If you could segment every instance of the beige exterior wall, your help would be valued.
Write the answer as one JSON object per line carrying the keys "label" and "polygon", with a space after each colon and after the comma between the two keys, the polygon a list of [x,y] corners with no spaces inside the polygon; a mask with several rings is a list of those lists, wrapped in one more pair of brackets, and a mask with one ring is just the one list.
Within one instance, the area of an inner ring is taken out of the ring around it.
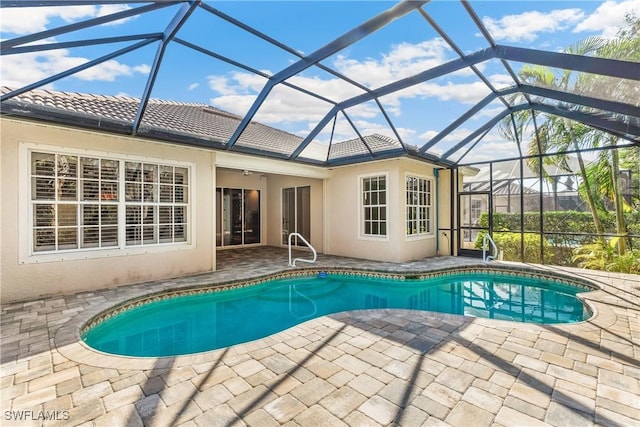
{"label": "beige exterior wall", "polygon": [[[326,208],[328,213],[326,222],[327,240],[325,252],[336,255],[384,261],[403,262],[436,255],[436,232],[428,236],[406,236],[406,209],[405,176],[410,175],[432,179],[435,185],[434,167],[425,163],[409,159],[400,158],[390,160],[366,163],[333,169],[331,177],[327,182],[327,194]],[[388,231],[386,237],[370,237],[362,236],[362,230],[360,181],[364,176],[383,175],[387,176],[387,223]],[[449,188],[446,179],[439,183],[441,200],[449,197]],[[436,211],[434,190],[432,210]],[[435,229],[435,217],[431,225]]]}
{"label": "beige exterior wall", "polygon": [[[438,212],[438,220],[432,219],[433,234],[422,236],[407,236],[405,179],[409,174],[430,179],[435,184],[434,166],[411,159],[402,158],[358,164],[330,169],[227,152],[219,152],[116,135],[12,119],[2,118],[0,161],[0,257],[1,263],[0,280],[3,302],[30,298],[45,294],[68,293],[204,272],[215,270],[216,246],[216,187],[258,189],[261,193],[261,245],[282,246],[282,188],[311,186],[311,243],[321,253],[384,261],[401,262],[448,253],[452,226],[451,222],[450,171],[439,170],[437,200],[434,186],[432,192],[432,213]],[[82,251],[36,256],[29,253],[31,233],[29,227],[30,204],[28,200],[29,178],[29,149],[102,157],[185,165],[191,168],[190,242],[173,246],[162,245],[112,250]],[[362,176],[384,174],[387,178],[387,236],[380,238],[361,236],[361,183]],[[245,176],[243,169],[252,172]]]}
{"label": "beige exterior wall", "polygon": [[[134,138],[1,118],[1,198],[1,270],[2,302],[18,300],[46,294],[75,292],[215,270],[215,254],[212,227],[214,223],[213,195],[215,190],[215,152],[148,141]],[[25,189],[29,186],[27,146],[46,151],[71,150],[76,153],[109,157],[139,159],[163,163],[181,162],[191,166],[191,181],[190,244],[139,248],[129,250],[91,251],[68,253],[69,260],[59,254],[53,257],[31,256],[28,249],[30,234],[28,225],[29,205]]]}

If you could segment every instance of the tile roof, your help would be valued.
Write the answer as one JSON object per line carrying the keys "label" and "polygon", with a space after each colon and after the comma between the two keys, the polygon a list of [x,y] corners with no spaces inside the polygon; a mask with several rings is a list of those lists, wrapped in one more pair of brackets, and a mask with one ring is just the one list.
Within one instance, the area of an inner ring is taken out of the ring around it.
{"label": "tile roof", "polygon": [[[98,128],[130,132],[141,99],[125,96],[112,96],[41,90],[32,90],[2,102],[2,113]],[[242,118],[236,115],[205,104],[150,99],[140,124],[139,134],[172,141],[192,143],[221,149],[234,133]],[[303,141],[302,137],[256,122],[251,122],[233,147],[241,151],[248,151],[281,158],[289,156]],[[331,144],[330,148],[314,141],[302,151],[301,158],[318,163],[357,156],[370,156],[370,152],[359,138]],[[363,138],[374,154],[402,148],[399,142],[387,137],[375,134]],[[12,92],[13,88],[1,87],[2,95]]]}
{"label": "tile roof", "polygon": [[331,160],[349,157],[366,155],[370,154],[369,149],[370,149],[372,153],[377,154],[388,151],[402,149],[402,145],[391,138],[378,134],[371,135],[365,136],[362,139],[356,138],[331,145],[329,152],[329,159]]}

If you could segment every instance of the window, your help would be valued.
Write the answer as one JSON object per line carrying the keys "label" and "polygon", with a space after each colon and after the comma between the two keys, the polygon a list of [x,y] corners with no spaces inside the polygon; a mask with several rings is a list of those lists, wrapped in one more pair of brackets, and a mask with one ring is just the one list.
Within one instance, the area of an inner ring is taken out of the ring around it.
{"label": "window", "polygon": [[363,177],[361,182],[362,196],[362,211],[363,225],[362,233],[364,236],[383,237],[387,235],[387,176],[377,176]]}
{"label": "window", "polygon": [[32,253],[41,253],[79,250],[121,248],[133,246],[180,242],[187,242],[188,177],[190,168],[79,155],[39,152],[30,152],[30,174],[32,234]]}
{"label": "window", "polygon": [[126,246],[181,242],[186,242],[186,217],[188,186],[188,168],[178,167],[139,162],[127,162],[125,164],[125,195],[126,217]]}
{"label": "window", "polygon": [[433,234],[432,219],[432,181],[428,179],[411,176],[407,176],[405,180],[406,182],[406,232],[407,236],[414,236],[429,235]]}

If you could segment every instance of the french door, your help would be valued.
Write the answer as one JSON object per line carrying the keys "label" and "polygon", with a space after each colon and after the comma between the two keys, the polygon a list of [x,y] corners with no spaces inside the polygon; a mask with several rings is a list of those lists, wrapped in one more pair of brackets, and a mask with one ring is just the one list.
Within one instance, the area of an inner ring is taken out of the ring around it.
{"label": "french door", "polygon": [[260,191],[251,189],[242,189],[216,188],[216,207],[217,211],[216,224],[216,244],[218,247],[223,246],[233,246],[253,244],[257,244],[261,242],[260,196]]}
{"label": "french door", "polygon": [[[310,235],[311,231],[310,224],[310,186],[283,188],[282,191],[282,244],[287,246],[290,233],[298,233],[310,242]],[[291,243],[297,246],[305,246],[295,235]]]}

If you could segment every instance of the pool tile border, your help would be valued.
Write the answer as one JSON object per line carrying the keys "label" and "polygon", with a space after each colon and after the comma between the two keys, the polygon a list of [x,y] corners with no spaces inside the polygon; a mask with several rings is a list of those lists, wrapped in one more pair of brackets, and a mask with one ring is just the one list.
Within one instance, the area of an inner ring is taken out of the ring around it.
{"label": "pool tile border", "polygon": [[[156,366],[163,363],[182,366],[214,360],[223,349],[212,350],[204,353],[166,357],[134,357],[114,355],[98,351],[85,344],[82,337],[87,331],[112,317],[130,309],[154,302],[176,297],[205,294],[260,285],[273,280],[316,276],[322,273],[369,278],[381,278],[400,281],[409,280],[422,280],[446,277],[459,274],[471,274],[486,273],[546,280],[550,282],[582,288],[585,292],[601,290],[600,286],[593,282],[579,277],[525,267],[508,265],[488,266],[478,265],[425,271],[405,272],[377,271],[347,267],[300,268],[293,271],[286,271],[264,275],[259,277],[219,283],[203,284],[177,289],[170,289],[131,298],[119,303],[104,304],[77,318],[73,318],[58,331],[68,342],[63,346],[58,346],[62,352],[80,361],[98,366],[110,367],[131,365],[131,367],[149,364]],[[267,345],[271,338],[276,338],[278,334],[268,337],[230,347],[233,351],[242,353],[247,346],[256,346]],[[596,308],[587,301],[582,300],[593,318],[597,313]],[[59,339],[56,333],[56,345]]]}
{"label": "pool tile border", "polygon": [[82,336],[88,331],[113,317],[132,309],[156,302],[178,297],[201,295],[236,289],[258,286],[271,281],[278,280],[317,276],[323,273],[344,275],[355,277],[395,280],[427,280],[446,277],[461,274],[496,274],[506,276],[545,280],[557,284],[577,287],[587,291],[599,290],[599,286],[581,279],[545,272],[512,268],[506,266],[502,268],[488,267],[459,268],[417,273],[398,273],[378,272],[341,268],[306,268],[291,272],[284,272],[272,274],[253,279],[207,285],[200,285],[195,287],[176,290],[170,290],[143,296],[126,301],[98,314],[92,318],[81,327],[80,335]]}

